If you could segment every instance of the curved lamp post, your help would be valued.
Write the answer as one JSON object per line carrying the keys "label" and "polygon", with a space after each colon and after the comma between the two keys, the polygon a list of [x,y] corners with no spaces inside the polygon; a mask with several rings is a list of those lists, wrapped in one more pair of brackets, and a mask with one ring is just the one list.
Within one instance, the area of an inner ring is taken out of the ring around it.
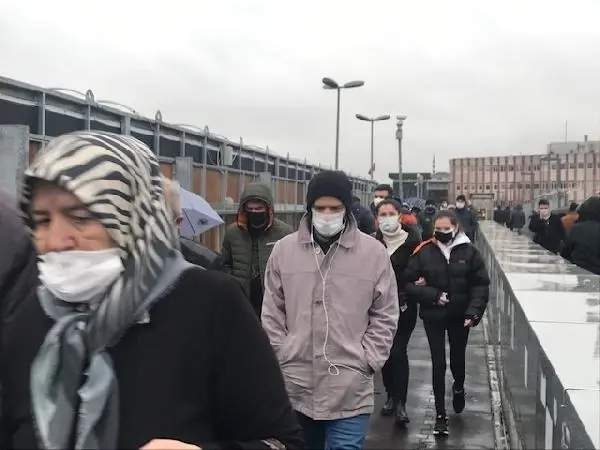
{"label": "curved lamp post", "polygon": [[335,170],[338,170],[339,166],[339,141],[340,119],[341,89],[348,89],[360,87],[364,85],[364,81],[357,80],[348,82],[342,85],[338,84],[336,81],[331,78],[326,77],[322,79],[323,87],[324,89],[333,90],[337,90],[337,107],[336,130],[335,162]]}

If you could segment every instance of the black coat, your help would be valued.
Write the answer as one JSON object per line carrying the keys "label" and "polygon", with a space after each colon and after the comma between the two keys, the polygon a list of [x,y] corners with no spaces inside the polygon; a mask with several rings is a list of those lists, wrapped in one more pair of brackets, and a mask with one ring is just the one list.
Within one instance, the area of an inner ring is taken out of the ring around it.
{"label": "black coat", "polygon": [[565,231],[561,219],[556,215],[552,213],[548,219],[541,219],[538,213],[534,213],[530,218],[529,229],[534,235],[533,241],[552,253],[556,253],[560,251],[562,244],[565,239]]}
{"label": "black coat", "polygon": [[208,270],[221,270],[223,266],[223,259],[220,254],[197,242],[186,238],[180,237],[180,251],[187,262],[197,265]]}
{"label": "black coat", "polygon": [[583,221],[575,224],[568,235],[563,250],[562,248],[561,256],[576,265],[595,274],[600,275],[600,221]]}
{"label": "black coat", "polygon": [[[290,404],[277,360],[267,337],[243,293],[241,286],[227,274],[195,268],[186,271],[167,294],[149,310],[150,323],[133,325],[114,346],[109,349],[119,387],[120,413],[118,448],[138,449],[152,439],[160,438],[180,440],[206,448],[270,448],[260,440],[274,436],[290,449],[303,448],[303,437],[294,412]],[[31,364],[53,322],[44,312],[35,297],[22,304],[10,322],[4,324],[0,363],[0,380],[3,390],[1,428],[4,434],[3,448],[28,449],[38,448],[32,416],[29,384]]]}
{"label": "black coat", "polygon": [[[473,320],[475,324],[479,323],[485,311],[489,297],[489,287],[490,281],[483,258],[475,246],[470,243],[462,243],[452,248],[449,263],[434,240],[424,242],[416,251],[410,261],[405,273],[408,295],[420,303],[420,317],[425,321],[440,321],[450,317],[462,316]],[[443,307],[436,304],[443,292],[447,292],[450,302]],[[426,286],[418,286],[413,283],[422,277],[426,280]]]}
{"label": "black coat", "polygon": [[479,226],[477,218],[474,212],[469,208],[466,207],[462,209],[455,208],[454,212],[459,222],[460,230],[466,234],[471,240],[474,240],[476,232]]}
{"label": "black coat", "polygon": [[30,236],[27,231],[21,212],[16,208],[17,200],[7,192],[0,189],[0,249],[2,249],[0,253],[0,306],[2,322],[9,320],[22,303],[29,301],[37,296],[38,277],[37,260],[37,254]]}
{"label": "black coat", "polygon": [[375,219],[370,209],[363,206],[355,199],[352,204],[352,211],[357,223],[359,230],[362,232],[370,235],[375,232]]}
{"label": "black coat", "polygon": [[[412,306],[410,300],[407,295],[405,272],[412,254],[421,242],[419,234],[415,229],[402,224],[402,229],[409,233],[406,241],[389,257],[395,274],[398,288],[398,294],[400,306],[408,305]],[[374,236],[385,246],[385,242],[382,234],[379,229]]]}
{"label": "black coat", "polygon": [[430,213],[425,212],[427,211],[422,211],[417,217],[419,225],[422,231],[422,239],[427,240],[432,238],[434,233],[433,220],[435,216],[436,212]]}
{"label": "black coat", "polygon": [[508,225],[509,229],[514,230],[521,230],[525,226],[526,222],[526,217],[524,211],[521,209],[516,209],[510,213],[510,219]]}

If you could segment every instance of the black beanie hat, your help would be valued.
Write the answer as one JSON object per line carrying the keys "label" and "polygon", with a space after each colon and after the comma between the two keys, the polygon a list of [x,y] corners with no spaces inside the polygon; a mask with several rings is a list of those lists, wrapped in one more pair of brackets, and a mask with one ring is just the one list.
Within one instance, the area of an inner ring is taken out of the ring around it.
{"label": "black beanie hat", "polygon": [[352,183],[344,172],[327,170],[320,172],[313,177],[309,183],[306,198],[307,210],[310,211],[314,203],[318,198],[327,196],[339,199],[344,205],[347,211],[351,211],[352,197]]}

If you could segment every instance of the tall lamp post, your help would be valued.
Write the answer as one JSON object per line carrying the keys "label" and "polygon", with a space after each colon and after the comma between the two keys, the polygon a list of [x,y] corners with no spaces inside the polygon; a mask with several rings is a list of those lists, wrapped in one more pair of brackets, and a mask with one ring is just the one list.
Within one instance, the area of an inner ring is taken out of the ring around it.
{"label": "tall lamp post", "polygon": [[399,159],[398,174],[398,180],[399,188],[398,193],[399,197],[403,200],[404,199],[403,186],[403,178],[402,155],[402,149],[403,127],[403,123],[408,117],[404,115],[399,115],[396,117],[397,121],[396,139],[398,140],[398,155]]}
{"label": "tall lamp post", "polygon": [[371,126],[371,136],[370,159],[370,168],[369,172],[371,181],[373,181],[374,177],[374,172],[375,168],[374,161],[374,123],[378,121],[384,121],[390,119],[390,115],[382,115],[374,118],[370,118],[361,114],[356,114],[355,117],[360,120],[370,122]]}
{"label": "tall lamp post", "polygon": [[364,81],[357,80],[348,82],[342,85],[338,84],[336,81],[331,78],[326,77],[322,79],[324,89],[335,90],[337,91],[337,108],[336,131],[335,163],[335,170],[338,170],[339,166],[339,141],[340,119],[341,91],[343,89],[347,89],[360,87],[364,85]]}

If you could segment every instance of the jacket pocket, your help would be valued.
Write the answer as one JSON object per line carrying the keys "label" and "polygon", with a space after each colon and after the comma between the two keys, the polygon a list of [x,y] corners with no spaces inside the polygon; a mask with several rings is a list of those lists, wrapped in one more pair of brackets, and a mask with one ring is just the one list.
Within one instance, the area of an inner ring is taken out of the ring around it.
{"label": "jacket pocket", "polygon": [[289,335],[287,335],[282,343],[276,353],[280,365],[283,365],[291,360],[291,353],[292,337]]}

